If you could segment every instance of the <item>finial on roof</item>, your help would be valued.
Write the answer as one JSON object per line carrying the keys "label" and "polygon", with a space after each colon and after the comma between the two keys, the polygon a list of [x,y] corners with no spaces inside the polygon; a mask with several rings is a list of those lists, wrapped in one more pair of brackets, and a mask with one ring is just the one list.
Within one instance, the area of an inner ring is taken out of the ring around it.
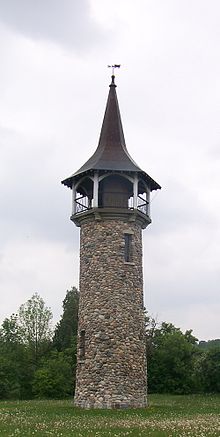
{"label": "finial on roof", "polygon": [[110,88],[112,86],[116,87],[115,82],[115,75],[112,75],[111,77],[112,81],[110,85]]}

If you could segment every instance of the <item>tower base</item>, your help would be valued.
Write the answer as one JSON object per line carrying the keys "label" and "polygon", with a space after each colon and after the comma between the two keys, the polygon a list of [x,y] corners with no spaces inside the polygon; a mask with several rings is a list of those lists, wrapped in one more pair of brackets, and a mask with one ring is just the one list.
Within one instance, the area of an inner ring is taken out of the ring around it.
{"label": "tower base", "polygon": [[114,399],[105,400],[100,398],[100,400],[81,400],[74,399],[74,406],[79,407],[85,409],[131,409],[146,408],[147,406],[147,399],[135,399],[137,400],[131,399],[133,400],[125,399],[120,399],[119,397]]}
{"label": "tower base", "polygon": [[[75,406],[83,408],[146,408],[147,383],[146,372],[145,322],[143,303],[142,252],[142,240],[141,236],[142,228],[139,222],[135,221],[124,221],[122,217],[115,217],[115,219],[95,220],[92,213],[81,225],[80,268],[80,293],[76,379]],[[125,236],[129,236],[130,244],[126,251]]]}

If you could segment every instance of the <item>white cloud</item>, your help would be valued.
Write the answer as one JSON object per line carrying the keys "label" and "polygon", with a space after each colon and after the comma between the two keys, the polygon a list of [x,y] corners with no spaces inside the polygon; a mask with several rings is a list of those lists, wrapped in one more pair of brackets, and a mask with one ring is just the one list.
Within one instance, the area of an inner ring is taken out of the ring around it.
{"label": "white cloud", "polygon": [[2,291],[1,300],[1,319],[7,317],[18,310],[19,306],[29,298],[37,291],[45,301],[46,305],[51,307],[56,321],[62,312],[61,307],[62,301],[65,296],[65,291],[74,285],[78,287],[78,252],[64,246],[66,244],[51,242],[51,241],[29,238],[28,235],[21,240],[17,239],[8,243],[0,253],[0,268],[1,272],[0,287]]}
{"label": "white cloud", "polygon": [[[130,153],[137,163],[162,185],[162,191],[157,194],[152,203],[152,225],[144,232],[146,293],[148,307],[163,320],[168,320],[186,328],[194,328],[197,336],[205,338],[219,337],[216,312],[219,296],[220,201],[219,196],[220,175],[219,168],[220,63],[219,54],[219,2],[201,0],[178,2],[174,0],[137,1],[121,0],[115,2],[95,0],[79,2],[25,1],[0,1],[0,51],[1,59],[0,82],[0,144],[1,150],[0,173],[1,192],[0,196],[1,212],[0,223],[1,259],[1,291],[4,296],[1,308],[1,317],[8,315],[35,291],[39,291],[55,312],[59,301],[60,307],[67,287],[75,285],[78,272],[73,261],[78,249],[79,232],[69,220],[71,199],[71,192],[60,185],[60,181],[79,168],[93,152],[97,144],[107,95],[110,73],[106,64],[117,62],[123,65],[117,73],[118,94],[127,145]],[[202,307],[207,309],[206,317],[209,322],[204,331]]]}
{"label": "white cloud", "polygon": [[19,3],[15,0],[9,0],[6,2],[0,1],[0,20],[16,32],[26,35],[31,38],[39,40],[48,40],[72,48],[77,51],[86,50],[94,44],[98,44],[104,37],[93,23],[90,17],[90,12],[89,5],[87,0],[81,0],[80,2],[68,0],[63,0],[62,3],[58,0],[38,0],[37,2],[33,0],[20,0]]}

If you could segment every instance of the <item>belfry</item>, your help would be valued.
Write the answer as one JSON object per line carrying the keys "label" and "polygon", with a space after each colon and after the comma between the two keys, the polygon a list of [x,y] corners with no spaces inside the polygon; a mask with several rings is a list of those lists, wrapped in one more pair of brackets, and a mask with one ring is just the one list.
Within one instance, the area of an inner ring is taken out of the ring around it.
{"label": "belfry", "polygon": [[113,73],[98,146],[91,158],[73,175],[61,182],[71,188],[73,196],[71,220],[80,228],[80,298],[79,313],[75,405],[84,408],[138,408],[147,406],[146,356],[143,298],[142,250],[142,230],[151,223],[149,206],[151,191],[160,189],[160,185],[136,164],[130,156],[126,147],[116,92],[115,77]]}

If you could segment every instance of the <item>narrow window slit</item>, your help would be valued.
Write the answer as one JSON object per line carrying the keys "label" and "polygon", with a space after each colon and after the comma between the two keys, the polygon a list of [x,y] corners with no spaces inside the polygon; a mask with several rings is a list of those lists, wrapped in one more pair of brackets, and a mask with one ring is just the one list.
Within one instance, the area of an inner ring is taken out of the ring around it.
{"label": "narrow window slit", "polygon": [[125,233],[124,236],[125,247],[124,250],[124,256],[125,262],[131,262],[132,260],[132,235],[130,234]]}
{"label": "narrow window slit", "polygon": [[85,358],[85,330],[81,330],[80,332],[79,345],[79,354],[80,360],[84,360]]}

